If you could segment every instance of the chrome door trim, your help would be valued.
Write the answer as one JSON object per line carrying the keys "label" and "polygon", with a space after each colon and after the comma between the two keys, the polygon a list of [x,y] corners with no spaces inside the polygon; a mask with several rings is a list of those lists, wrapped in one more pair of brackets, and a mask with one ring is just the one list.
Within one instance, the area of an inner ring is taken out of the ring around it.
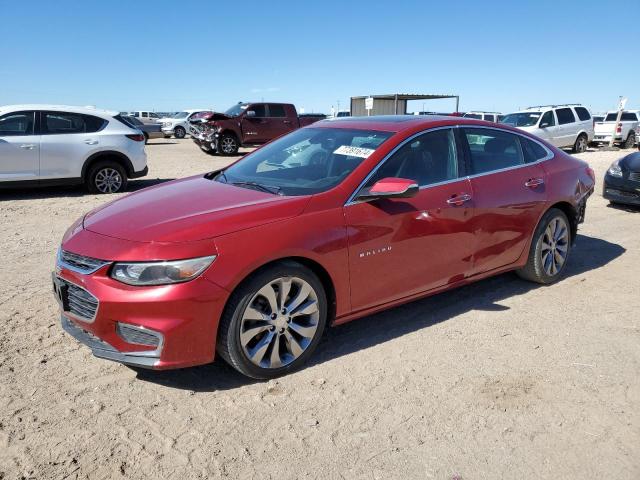
{"label": "chrome door trim", "polygon": [[[443,185],[456,182],[462,180],[467,180],[491,174],[503,172],[539,164],[550,159],[554,158],[554,153],[546,146],[538,140],[522,134],[501,128],[489,126],[468,124],[456,124],[426,129],[416,133],[404,140],[383,157],[380,161],[369,173],[353,192],[344,204],[345,207],[351,205],[365,202],[356,199],[358,193],[368,181],[390,157],[396,153],[402,147],[417,137],[424,134],[444,129],[465,128],[471,128],[495,130],[512,134],[534,142],[541,146],[547,152],[546,156],[534,162],[513,166],[472,175],[468,175],[423,186],[419,186],[419,190]],[[457,160],[459,163],[460,157],[459,153],[456,148]],[[524,158],[524,150],[522,153]],[[520,147],[522,151],[521,143]]]}

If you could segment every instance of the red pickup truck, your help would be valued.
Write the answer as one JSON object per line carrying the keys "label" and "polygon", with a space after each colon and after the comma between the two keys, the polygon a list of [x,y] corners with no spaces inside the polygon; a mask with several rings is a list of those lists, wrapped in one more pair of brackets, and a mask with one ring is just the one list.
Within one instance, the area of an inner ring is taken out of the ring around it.
{"label": "red pickup truck", "polygon": [[203,150],[209,153],[216,153],[224,155],[236,155],[240,146],[260,145],[284,134],[326,118],[326,115],[314,114],[298,115],[294,105],[282,103],[246,103],[240,102],[223,113],[211,112],[191,120],[190,133],[195,143]]}

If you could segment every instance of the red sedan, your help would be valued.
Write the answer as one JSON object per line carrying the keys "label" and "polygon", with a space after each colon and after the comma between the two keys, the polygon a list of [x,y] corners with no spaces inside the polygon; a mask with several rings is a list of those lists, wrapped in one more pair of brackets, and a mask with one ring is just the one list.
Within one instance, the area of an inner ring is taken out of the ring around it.
{"label": "red sedan", "polygon": [[327,120],[296,131],[258,149],[223,170],[171,182],[136,192],[95,210],[78,220],[64,235],[53,277],[54,290],[62,308],[62,327],[100,357],[142,367],[166,369],[209,363],[218,355],[244,374],[256,378],[272,378],[302,366],[316,347],[327,324],[337,324],[513,269],[524,279],[549,285],[561,277],[595,183],[593,171],[583,162],[526,133],[504,126],[464,118],[440,117],[386,116]]}

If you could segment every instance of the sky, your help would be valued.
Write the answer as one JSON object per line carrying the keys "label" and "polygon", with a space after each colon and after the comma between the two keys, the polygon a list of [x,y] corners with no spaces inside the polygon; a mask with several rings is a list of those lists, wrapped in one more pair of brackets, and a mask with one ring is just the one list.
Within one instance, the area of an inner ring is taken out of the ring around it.
{"label": "sky", "polygon": [[[223,111],[239,101],[277,101],[293,103],[304,111],[329,113],[332,108],[348,109],[350,96],[393,93],[460,94],[460,110],[513,111],[531,105],[578,102],[597,112],[615,108],[619,96],[629,97],[627,108],[640,108],[640,25],[637,13],[640,3],[636,0],[626,6],[588,1],[405,1],[342,0],[252,1],[78,0],[32,1],[0,0],[0,105],[23,103],[47,103],[94,106],[116,110],[176,111],[188,108],[212,108]],[[454,100],[425,101],[424,110],[454,111]],[[409,102],[410,111],[423,109],[423,101]]]}

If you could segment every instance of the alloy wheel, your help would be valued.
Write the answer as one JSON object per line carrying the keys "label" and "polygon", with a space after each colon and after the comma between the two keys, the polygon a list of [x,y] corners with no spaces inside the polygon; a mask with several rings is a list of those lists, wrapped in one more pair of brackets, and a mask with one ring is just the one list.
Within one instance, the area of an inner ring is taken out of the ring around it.
{"label": "alloy wheel", "polygon": [[317,294],[309,283],[299,277],[280,277],[263,286],[254,294],[243,313],[240,325],[240,343],[244,353],[251,362],[261,368],[274,369],[288,365],[302,355],[312,342],[318,328],[320,314]]}
{"label": "alloy wheel", "polygon": [[577,141],[576,149],[577,153],[582,153],[586,151],[587,149],[587,141],[584,136],[580,136]]}
{"label": "alloy wheel", "polygon": [[119,172],[115,168],[107,167],[98,171],[95,176],[95,185],[98,191],[102,193],[114,193],[120,190],[122,186],[123,180]]}
{"label": "alloy wheel", "polygon": [[545,230],[542,240],[541,257],[542,261],[542,265],[547,275],[552,276],[557,275],[564,265],[567,257],[569,244],[569,231],[566,222],[561,217],[554,217],[550,222]]}
{"label": "alloy wheel", "polygon": [[224,137],[221,142],[221,146],[223,153],[228,154],[234,153],[236,149],[236,143],[234,139],[229,137]]}

